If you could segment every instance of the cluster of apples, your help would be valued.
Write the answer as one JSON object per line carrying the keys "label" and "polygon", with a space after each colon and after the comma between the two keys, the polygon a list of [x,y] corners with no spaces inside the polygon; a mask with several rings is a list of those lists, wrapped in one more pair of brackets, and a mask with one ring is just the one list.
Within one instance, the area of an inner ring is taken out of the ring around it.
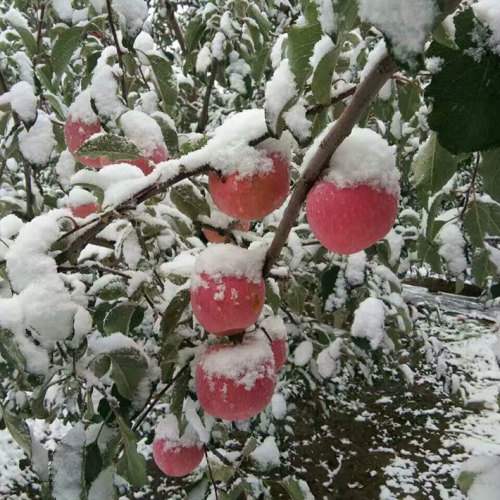
{"label": "cluster of apples", "polygon": [[[306,202],[306,214],[313,233],[326,248],[339,254],[351,254],[366,249],[387,234],[395,221],[399,196],[398,174],[395,164],[394,151],[380,136],[366,129],[356,129],[336,158],[332,158],[329,171],[310,190]],[[278,317],[268,317],[255,332],[246,333],[241,343],[222,342],[211,346],[203,354],[196,368],[195,387],[199,403],[207,414],[226,420],[245,420],[258,414],[269,404],[274,390],[276,373],[285,363],[287,353],[286,330]],[[191,303],[195,317],[208,332],[222,338],[244,332],[257,321],[262,311],[265,299],[265,285],[260,268],[251,270],[251,252],[232,245],[222,244],[211,246],[198,257],[191,288]],[[265,216],[280,206],[288,195],[290,179],[290,163],[279,154],[270,154],[273,170],[241,178],[237,172],[225,178],[214,172],[209,173],[209,189],[214,202],[222,212],[244,221]],[[185,475],[198,466],[204,454],[201,441],[195,445],[155,440],[153,447],[156,463],[167,475]],[[358,180],[353,171],[357,158],[366,165],[367,169]],[[369,159],[363,158],[364,153],[372,155]],[[221,239],[217,243],[227,242]]]}
{"label": "cluster of apples", "polygon": [[[94,135],[105,132],[97,116],[92,110],[90,103],[90,98],[87,92],[83,92],[75,101],[69,110],[69,114],[64,126],[64,135],[67,148],[77,161],[88,167],[95,169],[100,169],[112,163],[127,163],[136,166],[146,175],[152,172],[156,164],[167,160],[169,156],[166,145],[162,142],[157,144],[150,151],[143,151],[144,155],[135,160],[118,160],[111,162],[108,157],[88,157],[75,154],[84,143]],[[83,218],[99,211],[99,205],[91,203],[72,207],[72,212],[75,217]],[[159,127],[151,117],[139,111],[134,110],[125,113],[132,121],[136,115],[140,115],[137,121],[137,127],[146,122],[149,127]]]}

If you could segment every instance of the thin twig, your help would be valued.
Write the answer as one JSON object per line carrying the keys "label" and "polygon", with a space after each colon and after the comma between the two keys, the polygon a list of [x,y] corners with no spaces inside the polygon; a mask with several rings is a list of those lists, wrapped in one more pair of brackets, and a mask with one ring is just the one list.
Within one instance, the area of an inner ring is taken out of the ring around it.
{"label": "thin twig", "polygon": [[327,104],[318,104],[312,107],[306,111],[306,115],[316,114],[329,107],[337,103],[342,101],[348,97],[352,96],[355,92],[357,87],[354,86],[336,96],[331,98],[330,102]]}
{"label": "thin twig", "polygon": [[215,499],[218,500],[218,491],[216,483],[214,479],[209,459],[208,458],[207,446],[204,446],[204,452],[211,481],[214,489]]}
{"label": "thin twig", "polygon": [[165,5],[167,10],[168,22],[178,42],[181,49],[183,55],[186,55],[186,48],[183,34],[181,29],[178,23],[175,15],[175,11],[170,1],[166,0]]}
{"label": "thin twig", "polygon": [[40,49],[41,42],[42,36],[42,29],[45,12],[45,2],[42,2],[40,9],[40,15],[38,23],[36,41],[37,49],[37,53],[39,53]]}
{"label": "thin twig", "polygon": [[208,122],[208,112],[210,99],[213,88],[215,81],[218,69],[218,60],[214,59],[212,63],[211,74],[209,81],[206,88],[203,104],[202,110],[197,127],[196,132],[200,133],[204,132],[205,129]]}
{"label": "thin twig", "polygon": [[125,102],[127,102],[127,99],[125,83],[125,69],[122,57],[123,56],[119,42],[115,26],[113,20],[111,2],[111,0],[106,0],[108,16],[108,22],[109,22],[117,53],[118,60],[121,71],[121,75],[120,79],[121,85],[121,90],[122,96]]}
{"label": "thin twig", "polygon": [[476,161],[474,169],[472,173],[471,180],[465,195],[465,200],[463,208],[460,215],[460,218],[463,219],[464,217],[469,204],[470,199],[470,195],[474,187],[477,175],[480,159],[480,154],[478,153],[476,157]]}
{"label": "thin twig", "polygon": [[31,179],[31,168],[28,162],[24,162],[24,170],[25,184],[26,194],[27,212],[27,216],[29,220],[33,219],[34,215],[34,198],[32,190]]}

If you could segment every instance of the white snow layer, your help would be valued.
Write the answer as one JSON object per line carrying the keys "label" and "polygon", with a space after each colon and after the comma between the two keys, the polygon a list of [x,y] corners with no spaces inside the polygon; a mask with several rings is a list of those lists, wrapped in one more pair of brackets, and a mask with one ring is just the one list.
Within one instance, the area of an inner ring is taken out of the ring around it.
{"label": "white snow layer", "polygon": [[376,349],[382,341],[384,336],[384,331],[385,308],[384,304],[381,300],[374,297],[369,297],[362,302],[354,313],[354,320],[351,329],[351,333],[354,337],[367,338],[370,342],[371,348]]}
{"label": "white snow layer", "polygon": [[359,184],[366,184],[376,189],[380,189],[399,197],[400,190],[399,185],[400,174],[396,166],[396,148],[389,145],[385,139],[371,129],[355,127],[351,133],[343,142],[332,156],[330,160],[329,167],[325,175],[325,179],[333,183],[340,188],[354,187]]}
{"label": "white snow layer", "polygon": [[124,18],[126,29],[129,35],[133,37],[139,33],[148,15],[148,6],[144,0],[114,0],[113,3],[115,10]]}
{"label": "white snow layer", "polygon": [[198,434],[189,423],[181,437],[176,416],[172,414],[169,414],[160,421],[156,427],[155,434],[155,440],[161,439],[165,440],[164,448],[167,450],[178,447],[190,447],[195,446],[202,447],[202,442],[198,439]]}
{"label": "white snow layer", "polygon": [[126,137],[140,149],[145,155],[150,155],[160,146],[164,145],[163,135],[159,124],[151,117],[140,111],[134,110],[130,110],[120,116],[120,125]]}
{"label": "white snow layer", "polygon": [[261,469],[269,469],[280,465],[280,454],[276,442],[275,436],[267,436],[264,440],[251,454],[251,458],[257,465]]}
{"label": "white snow layer", "polygon": [[422,52],[427,36],[431,29],[437,13],[436,0],[359,0],[359,14],[362,20],[372,23],[390,39],[396,57],[412,66],[414,57]]}
{"label": "white snow layer", "polygon": [[311,341],[305,340],[300,343],[297,347],[294,352],[294,357],[293,361],[296,366],[304,366],[308,364],[313,354],[313,345]]}
{"label": "white snow layer", "polygon": [[37,114],[37,99],[34,93],[33,87],[28,83],[24,81],[20,81],[12,86],[9,91],[0,96],[0,106],[9,103],[13,111],[18,114],[21,119],[25,122],[31,122],[35,121]]}
{"label": "white snow layer", "polygon": [[19,145],[21,153],[26,160],[31,164],[36,165],[44,165],[48,163],[56,143],[52,125],[49,117],[44,112],[39,112],[35,124],[28,130],[22,130],[19,135]]}
{"label": "white snow layer", "polygon": [[494,51],[500,55],[500,2],[497,0],[480,0],[479,2],[472,5],[475,14],[482,23],[488,26],[492,33],[489,41]]}
{"label": "white snow layer", "polygon": [[335,46],[330,36],[324,35],[314,46],[313,54],[309,60],[310,65],[314,69],[319,64],[323,57],[331,51],[335,49]]}
{"label": "white snow layer", "polygon": [[465,250],[466,242],[459,227],[457,225],[449,223],[442,228],[438,234],[437,239],[440,244],[440,247],[438,251],[439,255],[445,260],[450,273],[456,276],[464,272],[467,266],[467,262],[465,254]]}
{"label": "white snow layer", "polygon": [[333,0],[316,0],[318,8],[318,17],[321,25],[322,31],[328,35],[332,35],[335,33],[337,26],[337,22],[335,14],[333,8]]}

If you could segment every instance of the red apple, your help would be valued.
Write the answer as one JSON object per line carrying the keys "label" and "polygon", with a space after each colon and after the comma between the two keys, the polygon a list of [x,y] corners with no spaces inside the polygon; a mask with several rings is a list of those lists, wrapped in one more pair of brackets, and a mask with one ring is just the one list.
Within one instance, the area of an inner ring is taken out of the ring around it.
{"label": "red apple", "polygon": [[288,351],[286,327],[282,319],[278,316],[268,316],[259,325],[260,329],[256,331],[253,335],[257,338],[269,343],[274,356],[276,374],[286,362]]}
{"label": "red apple", "polygon": [[312,231],[320,243],[329,250],[341,254],[353,254],[365,249],[384,237],[391,229],[396,218],[398,206],[398,196],[383,189],[377,189],[365,184],[360,184],[354,187],[340,188],[333,183],[326,180],[320,180],[313,187],[307,196],[306,207],[307,218]]}
{"label": "red apple", "polygon": [[273,166],[272,171],[258,172],[249,176],[240,176],[238,171],[223,178],[216,172],[209,172],[209,190],[214,202],[221,211],[234,218],[251,220],[262,218],[281,206],[288,195],[290,180],[290,162],[278,153],[270,153],[266,156],[272,160]]}
{"label": "red apple", "polygon": [[257,282],[252,281],[245,276],[229,276],[231,275],[213,277],[206,273],[201,273],[194,282],[191,288],[191,303],[194,314],[202,326],[209,332],[215,335],[221,336],[234,334],[242,332],[256,322],[262,310],[265,300],[265,284],[262,278]]}
{"label": "red apple", "polygon": [[[68,149],[72,154],[76,151],[93,135],[102,132],[102,128],[100,123],[98,120],[91,122],[85,122],[82,120],[74,120],[70,114],[64,125],[64,133],[65,139]],[[85,165],[98,168],[101,166],[101,158],[92,158],[80,156],[74,156],[76,160]]]}
{"label": "red apple", "polygon": [[269,403],[273,394],[275,383],[275,370],[273,354],[267,343],[257,339],[250,339],[240,344],[228,344],[211,346],[203,355],[196,369],[195,387],[198,400],[205,412],[217,418],[228,420],[245,420],[254,416],[263,410]]}
{"label": "red apple", "polygon": [[[231,240],[229,237],[221,234],[217,231],[212,229],[207,228],[203,228],[202,231],[208,241],[212,243],[227,243]],[[233,229],[237,231],[247,232],[250,228],[251,221],[243,220],[238,223]]]}
{"label": "red apple", "polygon": [[71,208],[72,213],[75,217],[84,218],[90,215],[91,214],[96,213],[98,212],[100,208],[98,204],[92,203],[88,203],[90,204],[85,204],[77,206]]}
{"label": "red apple", "polygon": [[274,356],[275,364],[275,369],[277,373],[286,362],[288,350],[286,338],[281,339],[273,340],[270,345]]}
{"label": "red apple", "polygon": [[158,424],[155,434],[155,438],[153,442],[153,457],[157,465],[166,475],[176,477],[184,476],[192,472],[200,463],[204,455],[204,450],[203,445],[194,429],[189,425],[182,436],[179,437],[179,429],[176,417],[170,414]]}

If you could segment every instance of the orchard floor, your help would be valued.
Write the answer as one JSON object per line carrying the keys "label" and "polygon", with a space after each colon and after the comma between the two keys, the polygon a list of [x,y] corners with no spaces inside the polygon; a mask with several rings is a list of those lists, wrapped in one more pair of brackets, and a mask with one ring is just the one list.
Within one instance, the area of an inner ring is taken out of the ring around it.
{"label": "orchard floor", "polygon": [[[290,476],[306,481],[314,499],[460,499],[465,498],[456,485],[461,463],[471,455],[484,454],[500,454],[500,416],[497,403],[500,386],[500,370],[492,349],[496,339],[495,327],[491,322],[457,315],[456,312],[441,314],[441,325],[430,326],[422,320],[417,325],[419,332],[439,339],[443,343],[438,362],[430,365],[422,360],[415,373],[415,383],[411,386],[404,384],[400,375],[391,371],[381,374],[371,387],[362,379],[337,378],[326,384],[318,384],[304,370],[303,377],[295,376],[279,386],[279,390],[286,393],[288,406],[285,418],[281,420],[270,419],[255,430],[254,435],[265,435],[273,431],[280,451],[280,465],[263,473],[250,458],[241,458],[242,447],[248,435],[235,429],[224,449],[218,448],[227,463],[234,461],[238,464],[237,471],[233,471],[210,452],[209,457],[217,476],[249,477],[256,476],[263,478],[269,493],[259,498],[301,498],[287,491],[282,485],[283,478]],[[204,498],[209,485],[204,476],[204,468],[187,480],[166,480],[149,459],[150,484],[145,489],[132,492],[122,488],[122,498],[174,499],[186,498],[186,486],[198,485],[199,497],[193,490],[188,498]],[[0,430],[0,498],[37,498],[36,488],[24,489],[31,479],[16,464],[22,456],[5,432]],[[454,373],[465,390],[467,400],[457,394],[451,397],[443,390],[443,378],[438,379],[437,374],[444,373],[445,363],[447,376]],[[228,489],[223,483],[218,483],[221,500]],[[149,455],[150,447],[142,442],[141,450]],[[53,432],[60,433],[64,429],[55,426]],[[258,498],[256,493],[245,498]]]}

